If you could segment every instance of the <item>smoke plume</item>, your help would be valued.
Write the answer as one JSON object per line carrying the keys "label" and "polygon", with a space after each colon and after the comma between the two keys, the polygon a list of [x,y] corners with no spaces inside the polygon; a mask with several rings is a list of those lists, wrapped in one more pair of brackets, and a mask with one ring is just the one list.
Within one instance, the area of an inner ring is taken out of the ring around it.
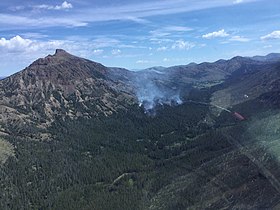
{"label": "smoke plume", "polygon": [[180,92],[177,87],[175,87],[171,86],[166,78],[167,76],[162,73],[161,74],[155,73],[157,72],[151,73],[142,73],[140,72],[135,80],[136,91],[136,95],[138,99],[139,102],[139,106],[143,107],[146,113],[150,113],[154,112],[156,107],[160,105],[168,105],[170,106],[182,104],[182,101],[180,97]]}

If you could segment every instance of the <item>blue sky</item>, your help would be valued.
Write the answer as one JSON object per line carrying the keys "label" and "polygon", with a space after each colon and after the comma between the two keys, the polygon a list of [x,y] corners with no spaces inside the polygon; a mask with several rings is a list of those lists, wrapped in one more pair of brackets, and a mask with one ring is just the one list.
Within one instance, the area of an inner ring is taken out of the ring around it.
{"label": "blue sky", "polygon": [[116,66],[131,69],[141,69],[153,66],[169,66],[183,64],[187,64],[191,62],[215,61],[221,58],[227,59],[237,55],[245,56],[264,55],[273,52],[280,52],[280,0],[143,0],[139,1],[133,0],[69,0],[65,1],[53,0],[11,0],[0,2],[0,75],[10,75],[22,69],[38,58],[53,54],[56,48],[62,48],[73,54],[99,62],[107,66]]}

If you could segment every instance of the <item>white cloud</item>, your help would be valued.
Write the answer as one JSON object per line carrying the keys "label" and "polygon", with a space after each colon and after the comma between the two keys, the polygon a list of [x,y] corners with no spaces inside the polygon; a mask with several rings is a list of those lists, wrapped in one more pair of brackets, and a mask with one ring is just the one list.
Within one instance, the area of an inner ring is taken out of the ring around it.
{"label": "white cloud", "polygon": [[143,24],[148,24],[151,22],[145,19],[131,16],[126,18],[128,19],[126,20],[130,20],[136,23]]}
{"label": "white cloud", "polygon": [[152,44],[156,44],[169,43],[173,43],[174,41],[174,40],[167,38],[157,38],[154,37],[149,39],[150,40]]}
{"label": "white cloud", "polygon": [[153,30],[155,31],[150,31],[151,36],[154,37],[164,37],[170,35],[171,35],[171,33],[163,30]]}
{"label": "white cloud", "polygon": [[238,36],[234,36],[229,39],[231,41],[245,42],[249,42],[251,40],[249,39],[244,37]]}
{"label": "white cloud", "polygon": [[36,9],[54,9],[54,6],[43,4],[41,5],[37,5],[32,8]]}
{"label": "white cloud", "polygon": [[0,52],[18,54],[16,55],[21,56],[25,54],[28,56],[32,56],[36,54],[37,53],[41,54],[42,52],[46,52],[53,51],[58,48],[63,48],[67,50],[69,49],[78,48],[78,44],[73,44],[73,42],[69,41],[58,40],[40,41],[28,39],[25,39],[18,35],[9,39],[3,38],[0,39]]}
{"label": "white cloud", "polygon": [[64,1],[60,6],[57,6],[54,8],[59,10],[62,9],[69,9],[73,8],[72,4],[67,2],[68,1]]}
{"label": "white cloud", "polygon": [[100,55],[105,51],[101,49],[96,49],[95,50],[94,49],[92,53],[94,54],[92,55]]}
{"label": "white cloud", "polygon": [[144,64],[153,63],[149,60],[138,60],[137,59],[136,64]]}
{"label": "white cloud", "polygon": [[72,4],[67,2],[68,1],[64,1],[61,5],[55,5],[57,6],[49,5],[45,4],[39,5],[34,6],[35,9],[39,9],[54,10],[63,10],[72,9],[73,7],[73,5]]}
{"label": "white cloud", "polygon": [[180,40],[176,41],[172,46],[172,49],[175,49],[188,50],[196,46],[195,45],[194,43],[182,40]]}
{"label": "white cloud", "polygon": [[0,48],[5,49],[8,51],[12,52],[16,52],[25,50],[25,49],[30,47],[32,43],[33,42],[29,39],[24,39],[20,36],[16,36],[10,39],[1,38],[0,41]]}
{"label": "white cloud", "polygon": [[0,25],[2,30],[7,29],[13,29],[20,30],[18,29],[39,28],[44,28],[57,26],[76,27],[80,27],[85,26],[89,23],[81,21],[71,18],[66,18],[60,17],[62,18],[52,17],[43,17],[45,16],[39,17],[35,17],[33,18],[15,15],[7,14],[1,14],[0,12]]}
{"label": "white cloud", "polygon": [[202,36],[203,38],[208,39],[216,38],[221,37],[226,37],[230,35],[223,29],[221,29],[221,30],[209,33]]}
{"label": "white cloud", "polygon": [[12,53],[16,56],[21,57],[32,57],[34,60],[43,55],[54,52],[55,49],[60,48],[64,49],[77,55],[82,55],[86,57],[90,57],[92,55],[99,55],[103,53],[103,49],[96,49],[96,43],[89,40],[80,41],[74,40],[50,40],[44,41],[33,39],[25,39],[18,35],[9,39],[3,38],[0,39],[0,53],[5,53],[7,54]]}
{"label": "white cloud", "polygon": [[157,48],[157,51],[166,51],[168,48],[164,46],[162,47]]}
{"label": "white cloud", "polygon": [[40,57],[44,57],[48,54],[53,53],[55,49],[59,48],[63,48],[67,50],[74,46],[64,41],[56,40],[39,42],[39,41],[29,39],[25,39],[18,35],[9,39],[5,38],[0,38],[0,52],[2,56],[0,58],[0,62],[2,67],[7,66],[9,70],[1,69],[1,71],[4,71],[4,74],[9,75],[24,68],[32,62]]}
{"label": "white cloud", "polygon": [[242,0],[234,0],[233,3],[234,4],[239,4],[245,2]]}
{"label": "white cloud", "polygon": [[167,36],[172,35],[176,32],[183,32],[192,31],[193,29],[189,27],[182,26],[178,26],[174,25],[172,26],[168,26],[164,27],[154,30],[150,31],[151,36],[154,37],[163,37]]}
{"label": "white cloud", "polygon": [[121,50],[119,49],[114,49],[111,51],[112,55],[117,55],[121,54]]}
{"label": "white cloud", "polygon": [[261,40],[267,40],[276,39],[280,39],[280,30],[276,31],[274,31],[271,33],[261,37]]}

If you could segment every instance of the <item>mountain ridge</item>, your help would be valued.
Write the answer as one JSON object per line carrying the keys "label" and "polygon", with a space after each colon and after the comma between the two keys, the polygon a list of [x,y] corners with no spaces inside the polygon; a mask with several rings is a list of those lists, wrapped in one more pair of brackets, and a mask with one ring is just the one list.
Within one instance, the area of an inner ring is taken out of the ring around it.
{"label": "mountain ridge", "polygon": [[[62,49],[57,49],[54,55],[49,55],[44,58],[40,58],[21,71],[0,81],[0,103],[2,116],[0,120],[1,127],[7,127],[11,119],[15,120],[19,125],[26,124],[33,124],[40,127],[47,127],[58,117],[66,118],[89,117],[97,116],[101,114],[106,116],[112,114],[118,110],[126,109],[132,105],[138,104],[143,105],[146,111],[152,110],[158,104],[180,104],[188,95],[191,89],[196,88],[200,89],[207,88],[223,83],[230,78],[240,78],[241,75],[250,75],[262,70],[263,66],[267,65],[269,66],[264,68],[270,68],[271,63],[275,63],[276,54],[270,54],[266,56],[273,60],[265,59],[261,60],[237,56],[229,60],[218,60],[212,63],[204,62],[199,64],[183,65],[164,68],[162,67],[157,67],[135,72],[123,68],[111,67],[107,67],[99,63],[72,55]],[[229,107],[234,103],[219,102],[220,95],[225,93],[223,91],[215,93],[212,102]],[[259,96],[265,91],[261,91],[254,95]]]}

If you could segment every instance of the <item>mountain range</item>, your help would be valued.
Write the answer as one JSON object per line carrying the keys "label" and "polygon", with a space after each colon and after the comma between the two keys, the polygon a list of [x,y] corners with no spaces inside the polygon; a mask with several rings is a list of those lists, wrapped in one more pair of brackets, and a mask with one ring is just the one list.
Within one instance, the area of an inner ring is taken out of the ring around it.
{"label": "mountain range", "polygon": [[238,56],[231,59],[169,67],[154,67],[138,71],[132,71],[122,68],[110,67],[72,55],[60,48],[53,54],[37,60],[23,70],[0,81],[0,184],[3,190],[0,194],[0,209],[279,209],[280,203],[279,160],[280,116],[279,112],[280,94],[280,54],[275,53],[265,56],[243,57]]}

